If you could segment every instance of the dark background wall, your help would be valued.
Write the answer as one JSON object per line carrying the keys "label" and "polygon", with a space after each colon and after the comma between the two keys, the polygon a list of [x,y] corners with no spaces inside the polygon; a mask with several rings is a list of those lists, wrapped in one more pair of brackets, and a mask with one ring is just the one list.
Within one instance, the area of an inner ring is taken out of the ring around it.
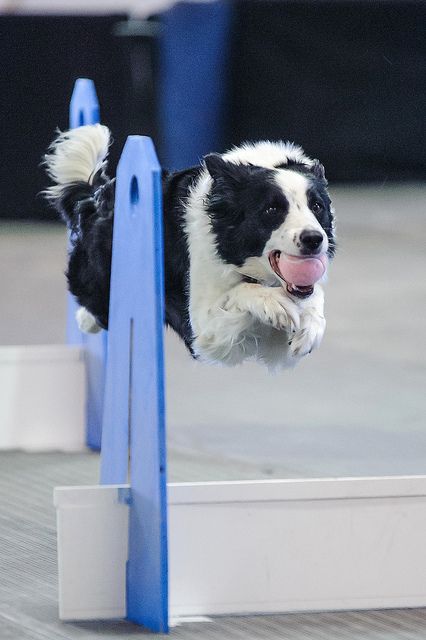
{"label": "dark background wall", "polygon": [[53,138],[56,126],[62,129],[68,128],[68,105],[75,79],[80,76],[93,78],[102,99],[101,115],[104,122],[113,128],[115,137],[120,141],[126,135],[125,112],[125,102],[127,79],[123,73],[125,66],[124,55],[112,33],[112,28],[119,17],[26,17],[0,17],[0,146],[1,150],[0,171],[1,216],[11,218],[56,217],[36,194],[46,186],[46,177],[39,165],[43,154]]}
{"label": "dark background wall", "polygon": [[206,153],[248,140],[263,138],[285,138],[301,143],[309,154],[321,158],[331,181],[362,181],[419,180],[426,174],[426,136],[425,131],[426,5],[422,2],[324,2],[245,0],[201,5],[182,3],[156,19],[163,25],[159,36],[147,38],[140,34],[116,35],[125,16],[94,17],[0,17],[0,171],[1,217],[47,219],[52,215],[37,194],[47,183],[39,162],[57,127],[68,127],[68,104],[75,78],[82,76],[93,78],[100,96],[102,121],[111,127],[116,142],[111,153],[113,169],[127,134],[142,133],[154,136],[162,163],[173,169],[197,162]]}
{"label": "dark background wall", "polygon": [[266,137],[291,139],[304,146],[309,153],[322,159],[332,181],[371,181],[419,179],[426,176],[426,4],[406,2],[272,2],[264,0],[237,3],[236,7],[230,90],[231,94],[231,114],[227,135],[227,143]]}

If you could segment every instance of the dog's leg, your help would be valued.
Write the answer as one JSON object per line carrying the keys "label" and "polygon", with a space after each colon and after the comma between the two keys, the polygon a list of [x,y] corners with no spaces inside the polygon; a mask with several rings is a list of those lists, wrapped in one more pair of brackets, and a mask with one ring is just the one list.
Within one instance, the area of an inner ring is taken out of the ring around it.
{"label": "dog's leg", "polygon": [[77,324],[80,330],[85,333],[97,333],[101,331],[101,327],[97,324],[96,319],[85,307],[79,307],[76,313],[76,318]]}
{"label": "dog's leg", "polygon": [[223,303],[222,308],[226,311],[233,312],[231,311],[246,312],[262,323],[269,325],[279,330],[286,329],[290,332],[294,332],[299,329],[300,323],[299,317],[300,313],[298,307],[291,299],[286,296],[281,287],[265,287],[259,284],[249,283],[241,283],[233,288],[227,295]]}
{"label": "dog's leg", "polygon": [[299,329],[300,323],[298,306],[287,297],[281,288],[264,287],[258,284],[240,283],[217,299],[203,314],[204,320],[198,323],[200,328],[195,337],[193,344],[194,353],[203,360],[211,362],[221,362],[231,365],[238,364],[257,351],[256,343],[257,337],[256,323],[261,323],[279,330],[286,330],[290,335]]}
{"label": "dog's leg", "polygon": [[326,323],[324,315],[324,292],[320,286],[316,284],[314,292],[308,299],[300,301],[300,327],[291,341],[290,350],[291,355],[298,358],[303,357],[320,346],[325,331]]}

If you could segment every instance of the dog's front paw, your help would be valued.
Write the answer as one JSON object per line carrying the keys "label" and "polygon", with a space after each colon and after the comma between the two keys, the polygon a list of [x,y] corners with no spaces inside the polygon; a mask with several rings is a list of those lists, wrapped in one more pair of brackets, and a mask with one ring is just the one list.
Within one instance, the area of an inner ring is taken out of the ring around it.
{"label": "dog's front paw", "polygon": [[262,287],[252,302],[249,309],[252,314],[264,324],[270,325],[276,329],[281,330],[285,329],[294,334],[300,328],[300,312],[296,304],[285,295],[280,288],[264,288]]}
{"label": "dog's front paw", "polygon": [[300,329],[296,333],[290,343],[290,351],[292,356],[300,358],[310,353],[320,345],[325,331],[326,323],[325,317],[314,310],[305,310],[301,316]]}
{"label": "dog's front paw", "polygon": [[265,287],[261,285],[244,283],[240,285],[230,292],[220,306],[226,312],[249,314],[253,318],[262,323],[273,327],[279,330],[285,329],[292,333],[296,332],[299,328],[300,324],[300,310],[297,306],[290,298],[286,296],[282,289],[277,287]]}

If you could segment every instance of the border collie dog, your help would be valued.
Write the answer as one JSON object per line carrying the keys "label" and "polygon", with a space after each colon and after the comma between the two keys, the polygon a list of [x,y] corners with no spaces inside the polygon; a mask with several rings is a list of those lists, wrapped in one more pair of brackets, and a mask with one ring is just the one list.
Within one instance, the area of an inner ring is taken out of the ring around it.
{"label": "border collie dog", "polygon": [[[162,172],[164,241],[166,323],[178,333],[194,357],[206,362],[234,365],[250,358],[264,362],[271,369],[289,367],[319,346],[325,330],[324,297],[321,285],[300,286],[285,279],[279,268],[281,255],[303,259],[319,255],[332,257],[335,249],[334,217],[322,164],[307,157],[301,148],[291,143],[263,141],[245,144],[222,155],[210,153],[198,166],[174,173]],[[46,192],[48,198],[65,220],[71,231],[71,248],[67,273],[69,288],[81,306],[76,316],[81,330],[92,332],[108,327],[109,294],[115,183],[105,175],[111,133],[104,125],[88,125],[59,134],[45,157],[47,172],[54,183]]]}

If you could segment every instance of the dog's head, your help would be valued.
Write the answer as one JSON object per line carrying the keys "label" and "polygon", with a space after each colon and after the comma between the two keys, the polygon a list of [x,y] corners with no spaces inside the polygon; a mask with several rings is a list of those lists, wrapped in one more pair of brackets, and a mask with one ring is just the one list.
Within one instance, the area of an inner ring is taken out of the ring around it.
{"label": "dog's head", "polygon": [[[253,145],[246,145],[224,155],[210,154],[203,159],[213,182],[206,203],[216,241],[218,254],[226,263],[235,265],[240,273],[265,283],[284,279],[279,269],[279,257],[283,255],[301,258],[324,255],[333,256],[335,248],[334,217],[323,167],[318,161],[309,159],[300,148],[288,143],[261,142]],[[302,288],[298,291],[296,287],[293,292],[302,296],[308,292]]]}

